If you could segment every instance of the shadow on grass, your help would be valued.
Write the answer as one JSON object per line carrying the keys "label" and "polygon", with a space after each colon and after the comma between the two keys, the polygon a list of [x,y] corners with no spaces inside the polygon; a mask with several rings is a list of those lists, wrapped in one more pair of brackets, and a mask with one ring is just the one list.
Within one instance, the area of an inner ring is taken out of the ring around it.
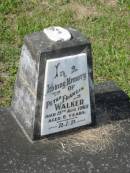
{"label": "shadow on grass", "polygon": [[97,125],[106,124],[111,122],[112,121],[123,120],[129,118],[130,118],[130,99],[126,93],[124,92],[111,81],[109,82],[105,82],[107,83],[100,84],[95,87],[96,91],[96,109]]}

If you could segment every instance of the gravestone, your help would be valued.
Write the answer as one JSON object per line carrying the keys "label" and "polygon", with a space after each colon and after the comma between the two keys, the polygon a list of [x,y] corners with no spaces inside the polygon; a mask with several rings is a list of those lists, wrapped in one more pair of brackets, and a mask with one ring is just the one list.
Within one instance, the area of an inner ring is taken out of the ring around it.
{"label": "gravestone", "polygon": [[39,139],[45,136],[72,129],[79,127],[84,127],[87,125],[91,125],[95,124],[95,105],[92,64],[91,45],[89,41],[78,31],[72,28],[50,27],[40,32],[36,32],[29,35],[25,36],[24,40],[24,44],[22,48],[20,60],[19,68],[16,80],[14,94],[12,101],[12,113],[14,117],[26,135],[30,137],[33,140]]}

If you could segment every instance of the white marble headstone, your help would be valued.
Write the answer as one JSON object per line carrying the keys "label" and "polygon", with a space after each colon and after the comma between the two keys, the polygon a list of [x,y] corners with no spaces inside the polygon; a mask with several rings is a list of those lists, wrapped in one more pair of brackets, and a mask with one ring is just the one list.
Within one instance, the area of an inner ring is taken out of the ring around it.
{"label": "white marble headstone", "polygon": [[61,57],[54,59],[47,60],[45,72],[45,79],[44,84],[42,113],[41,122],[41,135],[46,135],[62,131],[89,124],[91,123],[91,114],[90,99],[89,86],[88,75],[87,58],[85,53],[81,53],[76,55]]}

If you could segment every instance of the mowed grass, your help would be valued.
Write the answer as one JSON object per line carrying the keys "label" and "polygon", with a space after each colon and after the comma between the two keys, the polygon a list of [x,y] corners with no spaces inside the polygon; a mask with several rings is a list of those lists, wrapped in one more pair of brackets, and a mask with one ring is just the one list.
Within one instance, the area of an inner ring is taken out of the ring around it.
{"label": "mowed grass", "polygon": [[130,97],[130,37],[130,27],[129,29],[130,21],[130,16],[129,12],[130,8],[129,0],[0,0],[0,72],[0,106],[8,106],[10,105],[13,92],[14,83],[18,66],[20,56],[21,48],[23,44],[23,39],[25,35],[33,32],[42,30],[46,27],[54,25],[66,26],[70,26],[78,29],[83,32],[85,36],[89,38],[92,44],[93,52],[93,61],[94,75],[95,83],[110,80],[114,80]]}

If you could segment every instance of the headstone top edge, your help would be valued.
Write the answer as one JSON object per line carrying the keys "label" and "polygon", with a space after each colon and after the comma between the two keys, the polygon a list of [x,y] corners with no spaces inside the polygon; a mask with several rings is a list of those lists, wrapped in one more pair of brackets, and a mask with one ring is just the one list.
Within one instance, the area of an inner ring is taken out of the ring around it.
{"label": "headstone top edge", "polygon": [[50,50],[57,50],[69,47],[75,47],[81,45],[86,45],[90,44],[89,38],[88,40],[83,34],[80,33],[80,32],[73,28],[64,28],[66,29],[71,33],[72,37],[70,40],[64,42],[58,41],[57,42],[51,41],[48,37],[47,39],[46,33],[45,35],[43,31],[37,32],[35,32],[31,34],[29,34],[24,37],[24,41],[28,48],[32,50],[32,52],[36,52],[34,53],[41,52],[48,52]]}

